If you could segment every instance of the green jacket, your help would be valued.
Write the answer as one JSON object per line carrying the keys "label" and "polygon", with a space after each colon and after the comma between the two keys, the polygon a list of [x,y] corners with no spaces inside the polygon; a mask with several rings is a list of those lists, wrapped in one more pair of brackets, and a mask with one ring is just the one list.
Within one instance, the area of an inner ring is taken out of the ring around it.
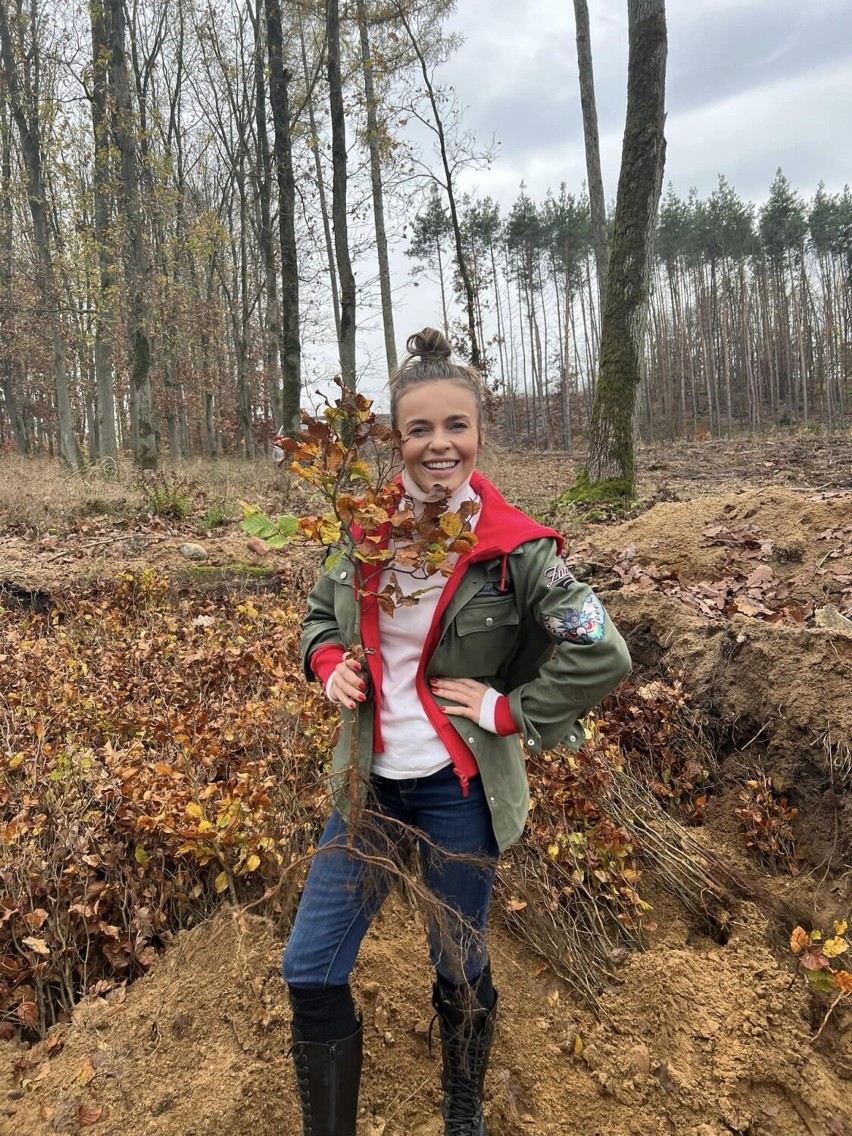
{"label": "green jacket", "polygon": [[[577,750],[585,740],[581,719],[624,678],[631,668],[627,647],[590,587],[575,580],[560,557],[561,537],[507,504],[494,486],[475,472],[471,484],[482,500],[475,550],[461,559],[444,588],[415,685],[428,714],[443,703],[428,691],[430,676],[467,677],[486,683],[507,696],[519,735],[497,736],[465,718],[438,714],[433,720],[443,736],[451,756],[459,747],[475,758],[492,815],[495,836],[502,852],[520,837],[530,806],[524,753],[535,754],[561,743]],[[309,596],[301,648],[306,676],[314,679],[309,660],[317,648],[334,643],[348,649],[357,643],[353,562],[345,554],[330,559]],[[332,785],[336,806],[346,813],[349,759],[356,741],[362,784],[366,787],[381,725],[373,719],[381,687],[380,651],[368,658],[370,677],[367,700],[353,712],[342,709],[343,725],[332,759]],[[367,620],[365,611],[360,640],[368,647]]]}

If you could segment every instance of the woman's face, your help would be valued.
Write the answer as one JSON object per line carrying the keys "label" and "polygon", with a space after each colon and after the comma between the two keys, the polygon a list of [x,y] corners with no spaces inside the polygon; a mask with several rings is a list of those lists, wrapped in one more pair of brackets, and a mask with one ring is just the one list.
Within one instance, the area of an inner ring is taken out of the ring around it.
{"label": "woman's face", "polygon": [[463,385],[449,380],[419,383],[402,394],[397,403],[397,440],[406,472],[423,491],[428,493],[435,485],[452,493],[466,481],[474,469],[477,456],[483,446],[476,401],[473,393]]}

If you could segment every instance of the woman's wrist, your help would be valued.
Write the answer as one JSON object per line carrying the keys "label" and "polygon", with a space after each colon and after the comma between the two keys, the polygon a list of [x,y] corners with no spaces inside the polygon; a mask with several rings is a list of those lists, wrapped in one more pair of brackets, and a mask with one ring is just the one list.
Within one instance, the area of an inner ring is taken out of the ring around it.
{"label": "woman's wrist", "polygon": [[332,697],[329,689],[336,668],[345,656],[345,650],[341,644],[327,644],[320,647],[311,654],[309,662],[310,667],[316,677],[322,684],[328,696]]}
{"label": "woman's wrist", "polygon": [[483,697],[479,714],[479,726],[487,731],[500,736],[508,736],[519,732],[511,712],[508,698],[492,688],[488,688]]}

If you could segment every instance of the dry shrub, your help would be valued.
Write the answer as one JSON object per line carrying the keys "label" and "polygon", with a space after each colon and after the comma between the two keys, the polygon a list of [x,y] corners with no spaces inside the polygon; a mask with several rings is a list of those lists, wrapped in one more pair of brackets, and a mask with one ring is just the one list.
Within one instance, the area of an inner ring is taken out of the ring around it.
{"label": "dry shrub", "polygon": [[799,872],[796,856],[793,822],[798,815],[798,810],[790,806],[786,796],[776,793],[767,775],[763,772],[757,772],[754,777],[747,780],[739,794],[743,806],[734,810],[742,825],[748,846],[757,852],[763,862],[772,867],[780,867],[795,875]]}
{"label": "dry shrub", "polygon": [[[0,608],[0,1017],[8,1027],[42,1029],[67,1012],[78,998],[142,974],[174,932],[207,916],[226,893],[239,900],[263,897],[283,918],[320,826],[332,710],[317,684],[305,685],[297,656],[303,607],[301,575],[287,594],[253,596],[176,596],[167,580],[148,569],[39,612]],[[641,897],[641,872],[650,868],[694,911],[707,913],[719,900],[711,869],[663,803],[695,816],[694,746],[702,743],[682,688],[677,683],[622,690],[605,705],[580,755],[561,750],[530,761],[533,807],[528,833],[499,876],[504,907],[515,926],[591,1003],[627,948],[642,943],[649,909]],[[393,869],[418,894],[404,864]]]}
{"label": "dry shrub", "polygon": [[276,890],[316,837],[323,786],[328,711],[320,688],[303,684],[299,666],[300,604],[290,604],[285,596],[176,598],[165,581],[149,570],[83,598],[69,597],[47,615],[0,609],[0,919],[0,1019],[42,1030],[86,993],[105,990],[144,971],[170,934],[208,915],[226,891],[239,900]]}
{"label": "dry shrub", "polygon": [[670,682],[659,680],[640,686],[630,681],[623,683],[589,722],[585,746],[577,755],[563,748],[528,761],[533,805],[527,832],[500,876],[501,898],[508,923],[545,956],[553,968],[592,1006],[627,950],[643,944],[645,932],[654,929],[650,907],[641,897],[642,872],[651,871],[656,883],[683,903],[696,917],[717,930],[727,922],[723,866],[712,861],[681,822],[700,822],[714,765],[712,749],[699,716],[692,709],[681,679]]}

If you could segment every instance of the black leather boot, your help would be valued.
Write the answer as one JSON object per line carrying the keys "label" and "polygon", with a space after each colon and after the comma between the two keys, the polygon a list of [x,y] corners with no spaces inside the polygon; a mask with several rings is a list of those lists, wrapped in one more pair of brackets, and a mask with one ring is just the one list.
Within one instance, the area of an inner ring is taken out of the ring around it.
{"label": "black leather boot", "polygon": [[299,1031],[294,1028],[292,1050],[302,1111],[304,1136],[355,1136],[362,1062],[362,1029],[360,1023],[357,1031],[347,1038],[326,1044],[304,1041]]}
{"label": "black leather boot", "polygon": [[[496,991],[494,1005],[490,1010],[478,1006],[466,1007],[448,996],[436,982],[433,987],[433,1005],[440,1028],[443,1067],[442,1078],[443,1096],[442,1115],[445,1123],[444,1136],[489,1136],[482,1110],[483,1089],[494,1030],[496,1014]],[[466,996],[471,997],[469,987]]]}

